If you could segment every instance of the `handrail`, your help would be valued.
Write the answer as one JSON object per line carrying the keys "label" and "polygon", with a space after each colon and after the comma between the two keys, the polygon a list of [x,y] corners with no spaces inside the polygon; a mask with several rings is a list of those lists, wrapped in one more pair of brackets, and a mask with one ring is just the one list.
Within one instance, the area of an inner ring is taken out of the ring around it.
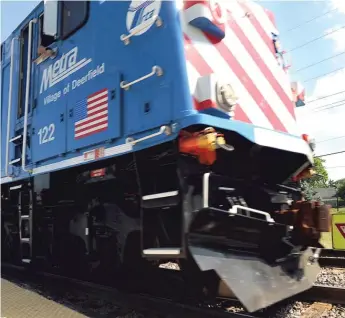
{"label": "handrail", "polygon": [[5,170],[5,174],[6,178],[8,176],[9,158],[9,152],[10,134],[10,130],[12,102],[12,91],[13,79],[14,59],[14,41],[19,39],[17,38],[19,37],[13,37],[11,41],[11,58],[10,62],[11,64],[10,69],[9,90],[8,108],[7,121],[7,126],[6,147],[6,159]]}
{"label": "handrail", "polygon": [[139,32],[150,26],[151,26],[152,23],[156,22],[157,27],[159,27],[162,25],[162,21],[158,15],[155,15],[143,23],[132,29],[132,33],[131,31],[128,35],[122,34],[120,37],[121,41],[123,41],[125,45],[128,45],[130,41],[129,40],[130,38]]}
{"label": "handrail", "polygon": [[244,210],[247,212],[246,215],[246,216],[250,217],[250,212],[252,212],[258,214],[263,215],[266,217],[266,221],[271,223],[275,223],[274,219],[271,216],[268,212],[266,212],[259,210],[239,205],[234,205],[230,210],[229,208],[229,213],[233,214],[237,214],[238,213],[238,209]]}
{"label": "handrail", "polygon": [[131,82],[127,83],[126,81],[122,81],[119,86],[123,89],[128,90],[130,87],[131,86],[137,83],[155,75],[156,73],[158,77],[163,75],[163,71],[161,67],[157,66],[153,66],[151,72]]}
{"label": "handrail", "polygon": [[32,50],[32,24],[37,22],[37,19],[34,19],[29,22],[29,27],[28,50],[27,67],[26,88],[25,95],[26,93],[25,100],[24,121],[23,139],[22,150],[22,170],[26,172],[28,172],[25,167],[26,163],[26,157],[27,135],[27,128],[28,114],[30,91],[31,68],[32,60],[31,62]]}
{"label": "handrail", "polygon": [[134,145],[145,140],[150,139],[157,136],[161,135],[165,133],[166,135],[170,135],[171,134],[171,130],[169,126],[161,126],[159,131],[157,132],[146,136],[138,139],[136,140],[132,137],[130,137],[126,138],[126,143]]}

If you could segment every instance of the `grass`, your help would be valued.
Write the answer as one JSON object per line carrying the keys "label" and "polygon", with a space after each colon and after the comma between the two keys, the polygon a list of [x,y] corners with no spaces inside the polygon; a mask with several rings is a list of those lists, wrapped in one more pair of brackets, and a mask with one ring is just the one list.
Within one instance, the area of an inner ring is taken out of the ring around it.
{"label": "grass", "polygon": [[[331,232],[327,232],[325,233],[321,233],[321,237],[320,242],[325,248],[333,248],[332,245],[332,234]],[[338,209],[340,210],[338,212],[336,208],[332,208],[331,214],[338,213],[345,213],[345,207],[343,207]]]}

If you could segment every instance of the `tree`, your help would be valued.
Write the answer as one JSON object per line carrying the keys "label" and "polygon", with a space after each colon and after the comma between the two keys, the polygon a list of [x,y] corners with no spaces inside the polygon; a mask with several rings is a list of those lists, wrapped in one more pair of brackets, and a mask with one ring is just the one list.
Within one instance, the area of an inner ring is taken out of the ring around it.
{"label": "tree", "polygon": [[[314,160],[314,166],[315,174],[312,178],[302,180],[300,184],[304,196],[307,200],[311,200],[315,195],[317,192],[313,189],[318,188],[329,187],[328,177],[328,173],[324,166],[324,164],[325,160],[320,158],[315,157]],[[318,197],[320,198],[316,198],[316,199],[321,200],[322,198]]]}
{"label": "tree", "polygon": [[324,166],[325,160],[320,158],[315,157],[314,160],[314,169],[316,173],[314,176],[304,181],[312,188],[319,188],[328,187],[328,173],[325,167]]}
{"label": "tree", "polygon": [[345,200],[345,179],[341,179],[343,180],[338,180],[337,183],[337,196],[339,197],[343,200]]}

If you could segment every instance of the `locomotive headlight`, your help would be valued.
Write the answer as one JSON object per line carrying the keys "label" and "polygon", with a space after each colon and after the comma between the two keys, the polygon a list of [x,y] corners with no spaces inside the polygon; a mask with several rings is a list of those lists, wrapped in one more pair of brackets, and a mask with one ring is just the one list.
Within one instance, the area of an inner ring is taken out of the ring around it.
{"label": "locomotive headlight", "polygon": [[238,97],[237,97],[233,88],[230,83],[217,82],[216,87],[216,97],[218,106],[224,111],[228,113],[233,113],[235,109],[235,107],[238,101]]}

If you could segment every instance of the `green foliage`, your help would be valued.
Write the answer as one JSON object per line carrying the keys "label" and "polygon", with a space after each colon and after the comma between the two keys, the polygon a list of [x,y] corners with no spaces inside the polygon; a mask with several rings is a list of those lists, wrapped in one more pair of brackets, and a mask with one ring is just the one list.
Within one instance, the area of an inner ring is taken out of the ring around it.
{"label": "green foliage", "polygon": [[337,187],[336,185],[337,191],[337,196],[341,198],[343,200],[345,200],[345,180],[343,179],[344,180],[339,180],[337,183]]}
{"label": "green foliage", "polygon": [[[328,177],[328,173],[325,167],[324,166],[325,160],[320,158],[314,158],[314,169],[316,173],[313,177],[310,178],[303,181],[301,185],[303,190],[304,191],[308,192],[309,195],[314,195],[312,189],[317,188],[322,188],[327,187],[329,186]],[[305,195],[307,195],[306,192]]]}

